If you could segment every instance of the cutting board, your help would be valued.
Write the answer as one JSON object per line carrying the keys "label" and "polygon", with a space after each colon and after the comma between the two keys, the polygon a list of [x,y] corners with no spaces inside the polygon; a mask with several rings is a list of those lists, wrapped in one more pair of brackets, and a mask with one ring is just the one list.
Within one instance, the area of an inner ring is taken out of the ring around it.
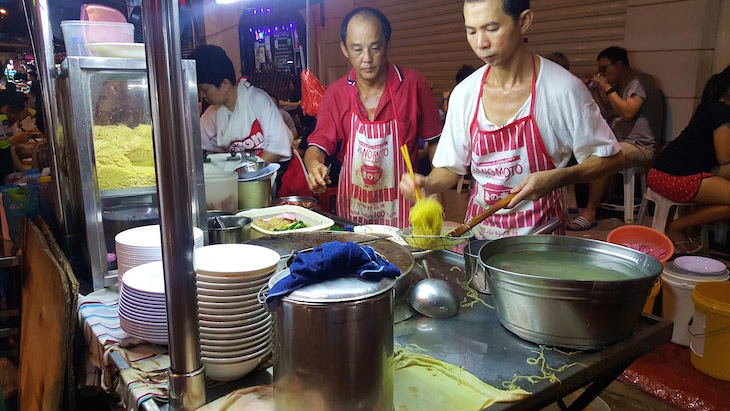
{"label": "cutting board", "polygon": [[[42,218],[38,217],[33,221],[41,231],[47,243],[49,249],[66,276],[69,288],[71,301],[71,308],[68,326],[68,346],[73,348],[69,353],[68,357],[63,402],[65,410],[76,410],[76,382],[74,368],[76,361],[76,351],[79,351],[78,356],[83,357],[83,349],[77,350],[74,344],[74,336],[76,332],[79,288],[79,284],[74,274],[71,266],[65,255],[55,240],[53,233]],[[82,357],[79,361],[83,361]]]}
{"label": "cutting board", "polygon": [[44,238],[42,230],[27,220],[23,230],[23,275],[21,321],[20,367],[20,385],[19,389],[20,409],[25,411],[46,410],[59,410],[63,408],[64,391],[69,362],[70,342],[69,323],[75,314],[72,310],[72,297],[67,274],[57,261]]}

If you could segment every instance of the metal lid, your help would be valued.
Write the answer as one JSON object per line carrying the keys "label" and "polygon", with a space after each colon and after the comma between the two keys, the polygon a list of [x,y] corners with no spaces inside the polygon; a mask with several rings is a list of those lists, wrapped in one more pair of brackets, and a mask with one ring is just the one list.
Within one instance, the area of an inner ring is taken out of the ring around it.
{"label": "metal lid", "polygon": [[[358,301],[365,300],[390,291],[395,286],[395,280],[391,279],[382,279],[379,281],[368,281],[355,277],[346,277],[325,281],[305,286],[292,292],[282,299],[286,301],[306,303],[337,303]],[[289,268],[278,273],[269,280],[269,289],[280,280],[289,275]]]}

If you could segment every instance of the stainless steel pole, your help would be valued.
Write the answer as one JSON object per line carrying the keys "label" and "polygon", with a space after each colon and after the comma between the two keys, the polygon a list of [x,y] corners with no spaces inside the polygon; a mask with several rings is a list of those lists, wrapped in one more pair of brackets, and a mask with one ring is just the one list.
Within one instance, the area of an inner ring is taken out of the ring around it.
{"label": "stainless steel pole", "polygon": [[205,404],[205,377],[200,357],[196,282],[193,264],[194,241],[193,237],[191,175],[188,165],[192,163],[193,155],[189,142],[192,137],[186,126],[182,71],[178,0],[143,1],[143,15],[155,154],[155,159],[162,238],[162,250],[168,319],[169,349],[171,364],[169,372],[169,397],[171,410],[194,410]]}
{"label": "stainless steel pole", "polygon": [[56,96],[56,84],[58,73],[55,64],[53,37],[47,0],[24,0],[23,5],[41,85],[42,96],[37,97],[42,99],[44,109],[43,118],[46,135],[50,146],[52,180],[55,187],[55,197],[56,217],[58,221],[61,235],[68,236],[78,233],[78,214],[74,205],[75,194],[68,167],[67,155],[64,150],[62,126],[60,118]]}

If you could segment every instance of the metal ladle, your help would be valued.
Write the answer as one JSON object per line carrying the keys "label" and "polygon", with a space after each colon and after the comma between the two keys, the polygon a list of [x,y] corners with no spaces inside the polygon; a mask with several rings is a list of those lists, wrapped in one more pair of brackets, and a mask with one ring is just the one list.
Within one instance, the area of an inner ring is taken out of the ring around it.
{"label": "metal ladle", "polygon": [[425,271],[428,278],[422,280],[412,288],[409,300],[410,304],[415,310],[424,315],[435,319],[448,318],[457,314],[460,308],[460,303],[447,281],[431,278],[426,260],[424,258],[420,262]]}

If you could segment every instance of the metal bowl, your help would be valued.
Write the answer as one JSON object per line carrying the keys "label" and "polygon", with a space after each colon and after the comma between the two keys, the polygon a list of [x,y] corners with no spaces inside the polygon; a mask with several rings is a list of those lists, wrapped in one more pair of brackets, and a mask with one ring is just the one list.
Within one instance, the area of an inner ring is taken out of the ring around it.
{"label": "metal bowl", "polygon": [[[578,349],[600,349],[630,336],[634,330],[653,285],[662,270],[662,264],[654,258],[635,250],[599,241],[552,235],[537,235],[497,239],[483,246],[480,251],[480,262],[486,269],[489,288],[494,297],[500,321],[504,327],[526,340],[536,343]],[[545,253],[567,252],[579,257],[602,262],[598,265],[621,264],[630,266],[633,272],[624,280],[588,280],[562,279],[524,273],[507,271],[488,264],[488,260],[495,255],[515,252]]]}
{"label": "metal bowl", "polygon": [[250,227],[252,218],[227,215],[226,216],[208,217],[208,228],[210,244],[240,244],[250,239]]}
{"label": "metal bowl", "polygon": [[273,201],[272,205],[276,206],[283,205],[294,205],[303,207],[310,210],[314,210],[316,207],[318,202],[316,198],[312,197],[304,196],[287,196],[278,198]]}

